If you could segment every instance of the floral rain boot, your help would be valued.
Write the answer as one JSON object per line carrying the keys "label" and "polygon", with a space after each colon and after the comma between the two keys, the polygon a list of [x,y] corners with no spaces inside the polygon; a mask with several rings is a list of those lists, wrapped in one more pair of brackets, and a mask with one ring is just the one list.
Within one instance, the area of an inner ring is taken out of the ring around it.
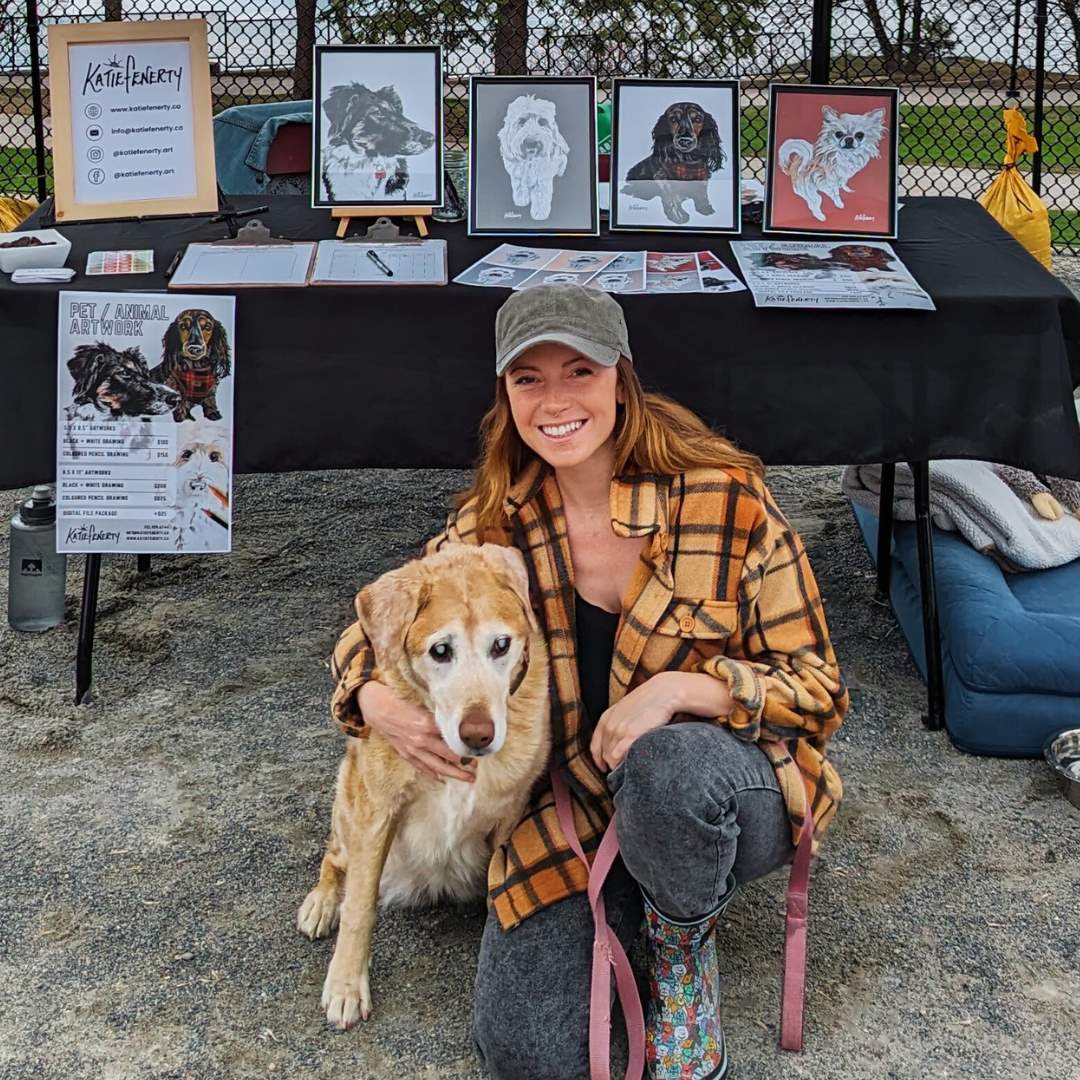
{"label": "floral rain boot", "polygon": [[721,905],[706,918],[690,923],[672,921],[655,910],[647,896],[644,904],[648,943],[650,997],[646,1019],[646,1056],[654,1080],[720,1080],[726,1074],[728,1063],[720,1017],[719,973],[713,931],[718,919],[734,894],[734,879],[729,877],[728,890]]}

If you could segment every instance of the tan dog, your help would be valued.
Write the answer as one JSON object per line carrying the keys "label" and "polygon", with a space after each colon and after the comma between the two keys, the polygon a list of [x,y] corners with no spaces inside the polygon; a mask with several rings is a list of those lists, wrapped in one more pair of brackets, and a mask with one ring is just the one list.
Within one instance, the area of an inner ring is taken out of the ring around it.
{"label": "tan dog", "polygon": [[412,767],[379,733],[350,741],[338,774],[329,841],[318,881],[298,910],[298,929],[312,938],[328,935],[341,920],[337,943],[324,985],[322,1003],[329,1021],[343,1029],[370,1015],[369,956],[377,902],[406,904],[483,896],[489,859],[521,819],[534,782],[546,766],[550,745],[547,650],[530,605],[525,561],[516,549],[487,544],[479,547],[457,544],[386,574],[360,591],[357,605],[360,621],[375,652],[377,678],[399,696],[432,711],[444,742],[457,755],[477,758],[475,784],[450,778],[442,783]]}

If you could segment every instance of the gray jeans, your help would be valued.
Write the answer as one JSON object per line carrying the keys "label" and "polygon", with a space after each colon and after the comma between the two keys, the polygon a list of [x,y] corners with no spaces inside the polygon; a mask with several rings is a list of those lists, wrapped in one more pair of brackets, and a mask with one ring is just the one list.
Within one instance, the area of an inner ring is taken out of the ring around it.
{"label": "gray jeans", "polygon": [[[675,724],[654,730],[636,740],[624,761],[608,778],[617,810],[621,861],[616,861],[604,889],[607,919],[628,951],[637,936],[642,920],[641,890],[646,891],[660,912],[681,922],[710,914],[723,898],[730,873],[738,883],[761,877],[789,863],[793,855],[789,820],[772,765],[758,746],[739,741],[725,728],[701,722]],[[497,1080],[577,1080],[588,1077],[588,1007],[594,927],[585,895],[574,895],[533,915],[513,930],[504,932],[493,915],[488,917],[482,938],[474,996],[473,1034],[481,1060]]]}

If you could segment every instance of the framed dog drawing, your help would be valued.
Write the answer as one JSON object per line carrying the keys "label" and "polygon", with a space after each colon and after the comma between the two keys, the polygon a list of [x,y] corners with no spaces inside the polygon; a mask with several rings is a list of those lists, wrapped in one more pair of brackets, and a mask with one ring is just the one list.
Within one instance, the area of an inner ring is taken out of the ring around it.
{"label": "framed dog drawing", "polygon": [[735,233],[741,229],[739,120],[739,88],[736,80],[660,80],[615,78],[613,82],[613,105],[610,226],[612,231],[679,231]]}
{"label": "framed dog drawing", "polygon": [[409,205],[441,205],[443,198],[443,128],[441,47],[435,45],[339,45],[314,47],[312,202],[313,207]]}
{"label": "framed dog drawing", "polygon": [[768,233],[826,233],[831,235],[894,238],[897,231],[898,90],[893,87],[771,85],[766,165],[766,188],[763,228]]}
{"label": "framed dog drawing", "polygon": [[597,235],[599,231],[597,188],[596,85],[594,77],[521,77],[475,76],[470,79],[469,192],[468,225],[469,235]]}

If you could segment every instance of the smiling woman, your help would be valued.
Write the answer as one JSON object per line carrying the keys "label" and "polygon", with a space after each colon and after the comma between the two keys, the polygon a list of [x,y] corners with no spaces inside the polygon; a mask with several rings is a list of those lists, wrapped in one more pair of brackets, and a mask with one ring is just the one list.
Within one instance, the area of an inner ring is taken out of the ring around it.
{"label": "smiling woman", "polygon": [[[623,310],[608,294],[572,285],[547,285],[514,293],[496,314],[496,398],[481,424],[481,455],[473,482],[441,533],[425,546],[428,555],[462,544],[514,546],[524,557],[529,597],[551,659],[551,775],[564,778],[578,809],[572,820],[584,850],[595,850],[617,808],[618,858],[603,889],[608,921],[625,948],[645,922],[649,940],[650,997],[644,1044],[654,1078],[722,1078],[728,1063],[719,1013],[715,925],[741,882],[765,875],[791,861],[795,848],[826,829],[842,796],[839,778],[826,756],[826,739],[840,724],[848,703],[805,550],[762,482],[761,462],[713,432],[695,414],[668,398],[645,392],[635,373]],[[537,784],[519,824],[492,854],[488,882],[491,911],[483,934],[475,992],[474,1037],[490,1074],[509,1080],[590,1075],[589,1000],[594,931],[585,866],[573,858],[550,778]],[[359,624],[352,625],[335,649],[333,715],[346,733],[398,740],[417,725],[416,714],[379,683],[374,653]],[[426,717],[423,735],[435,773],[459,782],[460,763]],[[541,985],[550,1008],[520,1008]]]}

